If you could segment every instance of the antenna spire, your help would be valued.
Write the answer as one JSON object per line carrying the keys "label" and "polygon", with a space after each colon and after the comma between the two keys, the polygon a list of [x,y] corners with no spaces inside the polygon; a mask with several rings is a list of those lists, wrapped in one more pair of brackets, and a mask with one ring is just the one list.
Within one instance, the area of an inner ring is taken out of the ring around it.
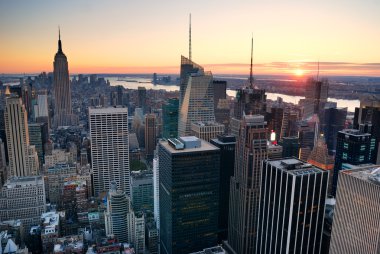
{"label": "antenna spire", "polygon": [[320,64],[318,59],[317,70],[317,81],[319,81],[319,73],[320,65],[319,67]]}
{"label": "antenna spire", "polygon": [[189,57],[190,61],[192,59],[192,55],[191,42],[191,14],[190,12],[189,19]]}
{"label": "antenna spire", "polygon": [[60,26],[58,27],[59,29],[59,33],[58,48],[58,52],[62,52],[62,45],[60,35]]}
{"label": "antenna spire", "polygon": [[251,88],[253,88],[253,80],[254,82],[253,75],[253,35],[252,33],[251,46],[251,56],[250,71],[250,75],[249,80]]}

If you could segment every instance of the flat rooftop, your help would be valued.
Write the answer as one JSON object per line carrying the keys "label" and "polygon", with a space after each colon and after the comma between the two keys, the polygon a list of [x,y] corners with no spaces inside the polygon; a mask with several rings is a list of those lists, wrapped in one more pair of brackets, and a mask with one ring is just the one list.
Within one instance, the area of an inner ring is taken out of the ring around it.
{"label": "flat rooftop", "polygon": [[[204,140],[200,139],[201,145],[200,147],[194,148],[186,148],[181,150],[177,150],[169,145],[168,141],[160,141],[160,144],[168,151],[173,154],[182,153],[187,153],[205,151],[210,151],[219,150],[219,148],[215,146]],[[181,139],[185,140],[185,138],[187,142],[196,141],[197,141],[197,138],[195,137],[190,136],[188,137],[181,137]]]}
{"label": "flat rooftop", "polygon": [[268,160],[268,163],[276,167],[285,171],[290,174],[297,176],[311,174],[313,174],[327,172],[323,170],[305,162],[297,159],[295,158],[284,158],[286,159],[272,160]]}
{"label": "flat rooftop", "polygon": [[370,166],[364,166],[359,168],[344,170],[340,172],[343,174],[349,175],[362,180],[368,182],[378,185],[380,188],[380,165],[374,165]]}
{"label": "flat rooftop", "polygon": [[355,129],[343,129],[342,131],[338,131],[347,135],[356,136],[368,136],[372,135],[368,133],[363,133],[362,131]]}
{"label": "flat rooftop", "polygon": [[43,178],[40,176],[28,176],[26,177],[13,177],[7,180],[7,182],[3,186],[9,189],[14,188],[26,187],[35,185],[39,185],[43,184]]}
{"label": "flat rooftop", "polygon": [[101,107],[97,108],[91,107],[89,109],[89,114],[113,114],[124,113],[128,113],[128,108],[118,107]]}

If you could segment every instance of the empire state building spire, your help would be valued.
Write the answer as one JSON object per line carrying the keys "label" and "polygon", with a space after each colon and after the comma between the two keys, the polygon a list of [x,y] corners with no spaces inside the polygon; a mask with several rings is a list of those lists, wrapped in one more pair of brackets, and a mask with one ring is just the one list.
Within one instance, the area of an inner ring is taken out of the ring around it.
{"label": "empire state building spire", "polygon": [[63,53],[62,50],[62,45],[60,35],[60,26],[59,28],[59,34],[58,47],[58,51],[59,53]]}

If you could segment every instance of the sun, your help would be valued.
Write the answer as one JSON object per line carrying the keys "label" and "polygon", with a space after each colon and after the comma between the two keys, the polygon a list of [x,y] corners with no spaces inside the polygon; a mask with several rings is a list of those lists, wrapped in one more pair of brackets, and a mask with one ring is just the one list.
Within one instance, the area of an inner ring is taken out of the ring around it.
{"label": "sun", "polygon": [[295,71],[294,69],[294,74],[297,76],[302,76],[304,73],[305,72],[301,69],[296,69]]}

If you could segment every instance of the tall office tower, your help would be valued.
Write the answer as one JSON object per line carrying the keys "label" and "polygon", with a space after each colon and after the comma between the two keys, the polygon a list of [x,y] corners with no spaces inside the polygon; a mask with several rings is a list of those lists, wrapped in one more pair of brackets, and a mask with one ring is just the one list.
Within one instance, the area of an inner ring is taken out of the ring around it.
{"label": "tall office tower", "polygon": [[321,253],[322,234],[324,219],[325,203],[327,192],[328,172],[305,163],[297,159],[291,158],[292,159],[268,160],[263,162],[263,168],[261,182],[260,204],[258,220],[257,235],[257,242],[256,251],[251,253],[269,254],[276,253]]}
{"label": "tall office tower", "polygon": [[71,97],[71,89],[69,77],[68,63],[66,55],[63,53],[61,40],[59,33],[58,47],[58,51],[55,55],[54,62],[54,95],[55,99],[54,118],[54,127],[65,126],[75,124],[75,116],[72,112]]}
{"label": "tall office tower", "polygon": [[[215,120],[214,108],[213,87],[212,76],[211,72],[204,72],[202,67],[195,68],[197,65],[190,60],[182,56],[181,57],[181,79],[179,109],[178,136],[186,136],[191,135],[191,123],[199,121],[206,122],[214,122]],[[197,68],[198,72],[194,73],[189,73],[183,74],[189,66],[193,67],[192,71]],[[185,85],[181,83],[186,82]]]}
{"label": "tall office tower", "polygon": [[225,126],[216,122],[195,122],[191,124],[191,127],[192,135],[196,136],[196,137],[207,141],[210,142],[210,140],[215,138],[219,135],[223,134],[225,131]]}
{"label": "tall office tower", "polygon": [[123,102],[123,86],[119,85],[118,87],[117,85],[117,103],[115,104],[120,105],[124,105]]}
{"label": "tall office tower", "polygon": [[300,149],[299,158],[304,161],[306,161],[315,145],[319,136],[319,130],[320,124],[319,119],[317,114],[314,114],[313,116],[306,120],[301,122],[300,121],[298,137],[299,135]]}
{"label": "tall office tower", "polygon": [[0,215],[1,221],[20,219],[26,231],[28,231],[31,226],[40,224],[40,215],[45,212],[46,204],[44,181],[43,177],[39,176],[28,176],[26,177],[12,177],[8,179],[2,188],[0,194]]}
{"label": "tall office tower", "polygon": [[107,209],[104,216],[105,220],[105,227],[107,235],[114,234],[117,238],[119,242],[124,243],[128,242],[129,237],[128,232],[128,215],[131,211],[130,202],[129,198],[124,191],[118,189],[116,182],[111,182],[109,191],[107,197]]}
{"label": "tall office tower", "polygon": [[298,136],[293,136],[291,137],[285,137],[278,143],[283,147],[283,151],[282,156],[284,158],[290,157],[294,157],[298,158],[299,154],[300,145]]}
{"label": "tall office tower", "polygon": [[375,153],[378,155],[374,157],[373,163],[380,164],[380,95],[371,95],[371,96],[361,100],[360,104],[360,108],[355,108],[354,128],[358,129],[360,124],[368,123],[372,124],[371,133],[374,138],[376,138],[376,144]]}
{"label": "tall office tower", "polygon": [[159,231],[160,227],[160,216],[159,197],[159,159],[157,149],[153,160],[153,188],[154,208],[154,219],[156,223],[156,226]]}
{"label": "tall office tower", "polygon": [[328,98],[328,93],[329,85],[327,79],[319,80],[317,77],[317,80],[313,79],[314,78],[310,78],[306,81],[305,88],[305,96],[304,105],[303,119],[305,119],[313,115],[314,114],[318,114],[319,116],[321,112],[324,108]]}
{"label": "tall office tower", "polygon": [[284,137],[289,137],[298,135],[298,132],[297,123],[299,120],[299,112],[293,109],[287,107],[284,109],[282,121],[281,127],[280,138],[281,141]]}
{"label": "tall office tower", "polygon": [[251,86],[243,88],[237,90],[236,99],[234,110],[234,118],[238,119],[242,119],[243,115],[249,115],[258,114],[266,116],[266,99],[265,90],[256,88],[256,87]]}
{"label": "tall office tower", "polygon": [[334,218],[332,227],[330,249],[330,254],[338,254],[342,253],[349,254],[375,254],[379,253],[380,247],[380,172],[379,165],[349,170],[344,170],[339,173],[339,179],[338,188],[336,196],[336,204],[334,212]]}
{"label": "tall office tower", "polygon": [[334,170],[332,188],[332,195],[335,196],[337,190],[339,171],[342,171],[342,163],[348,163],[353,165],[357,165],[364,164],[372,162],[375,155],[375,140],[370,133],[364,131],[364,126],[360,125],[361,130],[351,129],[346,129],[338,132],[337,139],[337,144],[336,149]]}
{"label": "tall office tower", "polygon": [[28,125],[29,131],[29,137],[30,145],[34,145],[38,156],[40,165],[43,165],[44,161],[45,149],[45,144],[47,141],[49,137],[48,128],[48,124],[46,123],[31,123]]}
{"label": "tall office tower", "polygon": [[176,98],[170,98],[166,103],[162,105],[163,125],[163,138],[174,138],[178,137],[178,125],[179,105],[179,100]]}
{"label": "tall office tower", "polygon": [[159,172],[160,226],[161,253],[165,254],[188,253],[201,250],[206,247],[215,246],[217,242],[218,224],[219,198],[220,149],[205,141],[190,136],[177,139],[170,139],[167,141],[160,141],[158,150],[159,160]]}
{"label": "tall office tower", "polygon": [[228,241],[227,245],[232,253],[247,254],[255,253],[257,236],[256,232],[257,228],[257,219],[259,204],[261,169],[261,162],[267,158],[267,123],[262,115],[245,115],[241,123],[240,134],[237,141],[234,174],[230,182],[230,201],[228,229]]}
{"label": "tall office tower", "polygon": [[276,105],[276,106],[271,108],[268,126],[269,131],[273,131],[276,135],[276,141],[280,140],[281,133],[283,121],[284,112],[284,108]]}
{"label": "tall office tower", "polygon": [[144,211],[153,211],[154,207],[153,188],[153,172],[149,170],[150,171],[143,171],[131,172],[131,199],[133,210],[137,212]]}
{"label": "tall office tower", "polygon": [[279,159],[284,158],[282,154],[283,154],[283,147],[281,145],[274,143],[268,141],[267,144],[268,144],[267,147],[268,159]]}
{"label": "tall office tower", "polygon": [[137,106],[143,110],[143,114],[147,113],[147,103],[146,92],[146,88],[144,87],[138,87],[138,99]]}
{"label": "tall office tower", "polygon": [[35,121],[38,122],[45,122],[49,124],[50,124],[49,116],[49,112],[48,99],[47,92],[46,90],[37,95],[37,109],[34,111],[39,113],[37,114],[35,114]]}
{"label": "tall office tower", "polygon": [[219,185],[220,183],[219,192],[219,209],[218,232],[218,243],[220,243],[228,238],[228,219],[229,209],[230,187],[230,179],[233,175],[235,160],[235,151],[236,139],[234,136],[220,135],[216,139],[211,139],[210,143],[214,145],[220,149],[220,178]]}
{"label": "tall office tower", "polygon": [[1,188],[7,178],[7,170],[6,165],[7,167],[6,160],[5,151],[5,147],[4,143],[0,137],[0,186]]}
{"label": "tall office tower", "polygon": [[129,155],[129,151],[128,116],[128,108],[89,108],[89,125],[91,140],[91,155],[94,184],[94,194],[97,195],[102,192],[109,190],[111,181],[115,181],[122,192],[124,192],[128,195],[130,195],[130,178]]}
{"label": "tall office tower", "polygon": [[153,158],[155,147],[156,149],[156,115],[154,114],[147,114],[145,117],[145,153],[147,158]]}
{"label": "tall office tower", "polygon": [[29,134],[27,120],[27,114],[24,105],[19,97],[10,97],[6,99],[6,107],[4,116],[8,150],[10,172],[9,176],[29,176],[38,172],[32,172],[32,162],[29,158],[29,138]]}
{"label": "tall office tower", "polygon": [[326,139],[327,146],[329,150],[330,151],[334,151],[336,147],[337,133],[345,128],[345,124],[347,115],[347,108],[337,108],[331,107],[333,108],[325,108],[323,111],[321,122],[321,131],[324,135]]}
{"label": "tall office tower", "polygon": [[225,127],[225,133],[229,133],[230,131],[230,109],[229,100],[227,99],[220,99],[218,103],[217,107],[215,110],[215,121],[224,125]]}
{"label": "tall office tower", "polygon": [[226,95],[227,83],[226,81],[213,80],[213,89],[214,107],[214,111],[217,107],[220,99],[226,99]]}
{"label": "tall office tower", "polygon": [[116,106],[117,104],[117,93],[116,91],[112,91],[110,94],[110,106]]}

